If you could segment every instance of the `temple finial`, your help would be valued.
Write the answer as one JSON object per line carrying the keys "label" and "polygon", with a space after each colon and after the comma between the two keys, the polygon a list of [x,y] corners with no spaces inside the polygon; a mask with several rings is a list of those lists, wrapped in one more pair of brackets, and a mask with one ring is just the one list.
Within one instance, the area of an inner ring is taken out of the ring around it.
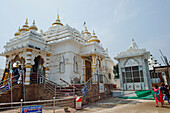
{"label": "temple finial", "polygon": [[25,24],[27,25],[28,23],[28,19],[27,17]]}
{"label": "temple finial", "polygon": [[57,14],[57,20],[59,20],[59,14]]}
{"label": "temple finial", "polygon": [[95,33],[93,29],[93,34],[95,37]]}
{"label": "temple finial", "polygon": [[35,25],[35,20],[33,20],[33,25]]}
{"label": "temple finial", "polygon": [[85,31],[87,31],[87,26],[85,26]]}
{"label": "temple finial", "polygon": [[136,43],[135,44],[133,37],[131,43],[130,48],[137,49],[138,49],[138,47]]}

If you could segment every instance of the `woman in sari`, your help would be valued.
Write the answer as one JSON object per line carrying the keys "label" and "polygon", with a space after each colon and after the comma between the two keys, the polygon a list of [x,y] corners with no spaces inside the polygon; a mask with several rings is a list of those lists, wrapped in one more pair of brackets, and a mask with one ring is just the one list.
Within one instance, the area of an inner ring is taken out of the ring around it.
{"label": "woman in sari", "polygon": [[156,84],[154,89],[155,95],[154,93],[156,103],[156,107],[158,107],[158,102],[161,102],[161,106],[163,107],[163,101],[164,103],[163,96],[163,95],[160,89],[160,87],[159,89],[157,85]]}

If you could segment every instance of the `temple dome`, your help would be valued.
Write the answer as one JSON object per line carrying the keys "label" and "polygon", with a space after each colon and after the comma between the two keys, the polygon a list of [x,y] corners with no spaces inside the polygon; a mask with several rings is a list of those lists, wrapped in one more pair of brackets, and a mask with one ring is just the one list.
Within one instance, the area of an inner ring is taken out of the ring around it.
{"label": "temple dome", "polygon": [[23,26],[20,30],[20,32],[23,31],[29,31],[28,20],[27,18],[24,26],[23,24]]}
{"label": "temple dome", "polygon": [[93,30],[93,36],[91,36],[91,37],[88,41],[89,43],[94,42],[96,42],[100,43],[100,41],[97,37],[96,35],[95,37],[95,32]]}
{"label": "temple dome", "polygon": [[21,35],[20,28],[20,26],[18,30],[14,35],[14,36],[18,36]]}
{"label": "temple dome", "polygon": [[64,25],[60,22],[59,15],[58,13],[57,20],[51,25],[55,26],[53,25],[58,25],[62,26]]}
{"label": "temple dome", "polygon": [[85,34],[91,35],[91,33],[87,30],[87,26],[85,26],[85,31],[82,33]]}
{"label": "temple dome", "polygon": [[31,30],[32,29],[37,31],[38,29],[36,25],[35,24],[35,19],[33,22],[33,26],[32,24],[29,28]]}

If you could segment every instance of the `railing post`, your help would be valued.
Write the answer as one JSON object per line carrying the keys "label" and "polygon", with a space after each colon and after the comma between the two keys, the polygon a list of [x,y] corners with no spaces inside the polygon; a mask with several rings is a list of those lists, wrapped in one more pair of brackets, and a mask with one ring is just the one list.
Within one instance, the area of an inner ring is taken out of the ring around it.
{"label": "railing post", "polygon": [[12,91],[13,87],[12,89],[12,62],[11,60],[10,67],[10,71],[11,77],[10,78],[10,82],[11,88],[10,86],[11,90],[11,108],[12,106],[13,96]]}
{"label": "railing post", "polygon": [[74,99],[75,97],[75,81],[73,81],[74,87],[73,87]]}
{"label": "railing post", "polygon": [[44,88],[45,90],[46,79],[44,79]]}
{"label": "railing post", "polygon": [[92,81],[90,79],[89,84],[90,89],[91,91],[91,86],[92,82],[91,84]]}
{"label": "railing post", "polygon": [[22,113],[22,105],[23,99],[21,99],[21,104],[20,109],[20,113]]}
{"label": "railing post", "polygon": [[53,102],[53,113],[55,113],[55,97],[53,97],[54,101]]}
{"label": "railing post", "polygon": [[56,83],[55,85],[55,99],[56,97]]}

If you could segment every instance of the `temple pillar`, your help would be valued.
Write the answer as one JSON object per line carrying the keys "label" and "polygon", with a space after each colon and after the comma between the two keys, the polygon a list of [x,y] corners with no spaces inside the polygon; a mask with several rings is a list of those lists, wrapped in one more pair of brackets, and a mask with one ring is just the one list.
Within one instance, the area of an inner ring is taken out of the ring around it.
{"label": "temple pillar", "polygon": [[96,73],[97,75],[96,70],[96,55],[94,54],[92,54],[92,77],[94,77],[93,80],[94,83],[97,82],[97,76]]}
{"label": "temple pillar", "polygon": [[8,66],[9,55],[6,55],[6,60],[5,69],[6,69],[10,68]]}
{"label": "temple pillar", "polygon": [[48,79],[49,71],[49,64],[50,54],[46,54],[46,63],[45,74],[45,78]]}
{"label": "temple pillar", "polygon": [[25,85],[29,85],[30,83],[30,76],[32,65],[31,66],[32,54],[32,49],[26,49],[27,53],[26,60],[26,66],[25,64],[26,72],[25,81]]}
{"label": "temple pillar", "polygon": [[100,58],[100,74],[103,74],[103,65],[102,58]]}
{"label": "temple pillar", "polygon": [[86,81],[86,69],[85,60],[85,56],[80,57],[82,58],[82,70],[83,80],[84,84]]}

